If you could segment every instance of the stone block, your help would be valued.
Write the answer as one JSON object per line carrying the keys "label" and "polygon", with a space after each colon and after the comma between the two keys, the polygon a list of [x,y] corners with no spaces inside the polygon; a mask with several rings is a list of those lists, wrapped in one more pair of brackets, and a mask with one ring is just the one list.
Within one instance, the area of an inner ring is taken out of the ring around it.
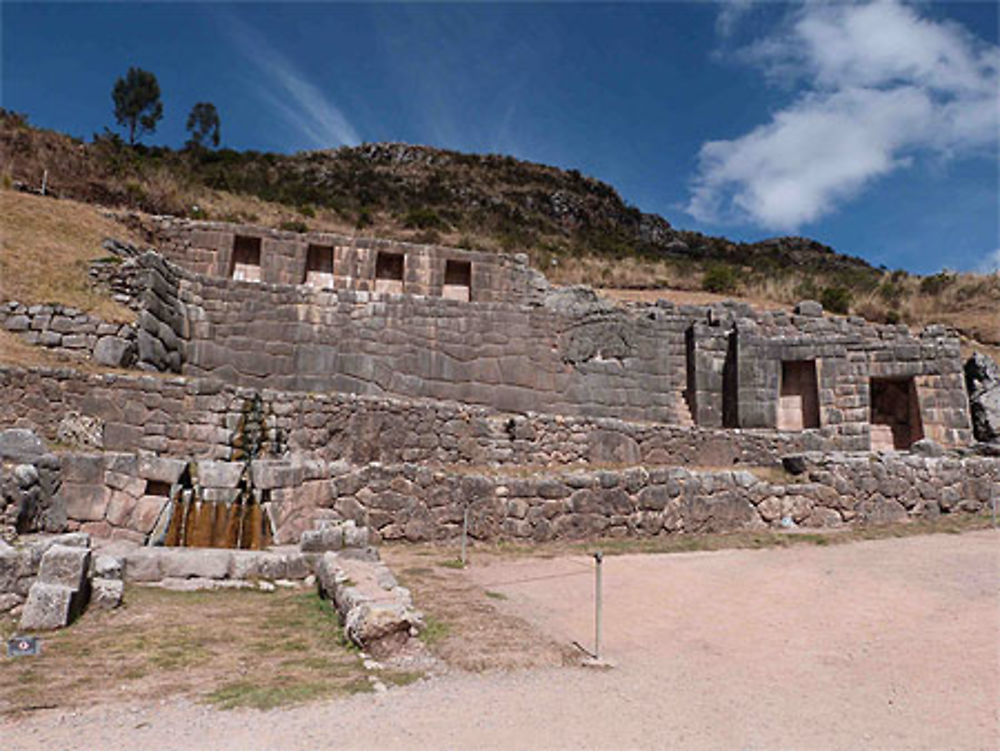
{"label": "stone block", "polygon": [[161,566],[161,558],[162,548],[139,548],[127,554],[125,558],[125,576],[127,581],[144,582],[153,582],[160,581],[163,577]]}
{"label": "stone block", "polygon": [[170,503],[169,499],[163,496],[154,496],[146,495],[137,500],[128,524],[128,527],[143,534],[149,534],[153,529],[166,506]]}
{"label": "stone block", "polygon": [[230,488],[236,487],[242,474],[244,466],[241,462],[201,461],[197,463],[197,480],[201,487]]}
{"label": "stone block", "polygon": [[121,605],[124,589],[124,582],[120,579],[95,577],[92,582],[90,602],[90,607],[100,610],[111,610]]}
{"label": "stone block", "polygon": [[123,580],[126,562],[124,557],[108,555],[99,555],[94,558],[92,569],[94,577],[98,578]]}
{"label": "stone block", "polygon": [[30,462],[48,452],[45,444],[35,433],[30,430],[18,428],[13,428],[0,431],[0,460],[7,460],[17,462]]}
{"label": "stone block", "polygon": [[64,481],[58,493],[59,498],[65,501],[67,517],[71,520],[79,522],[100,521],[104,519],[110,495],[109,489],[102,485],[78,484]]}
{"label": "stone block", "polygon": [[102,455],[86,454],[75,454],[71,453],[63,455],[61,463],[62,479],[67,482],[96,485],[103,485],[104,479],[104,461]]}
{"label": "stone block", "polygon": [[35,582],[29,591],[20,620],[20,630],[27,631],[52,630],[67,626],[82,607],[80,591],[64,585]]}
{"label": "stone block", "polygon": [[160,563],[160,569],[164,578],[191,578],[224,579],[228,576],[232,552],[228,550],[214,549],[176,548],[178,549],[162,549],[159,554],[161,558]]}
{"label": "stone block", "polygon": [[60,545],[53,545],[43,554],[38,575],[38,581],[48,584],[61,585],[74,590],[85,590],[90,563],[91,553],[90,548],[75,547]]}
{"label": "stone block", "polygon": [[135,360],[135,347],[131,341],[114,336],[103,336],[98,339],[93,351],[93,359],[98,364],[111,367],[128,367]]}
{"label": "stone block", "polygon": [[340,550],[343,546],[343,529],[339,526],[329,526],[315,530],[307,530],[302,533],[300,540],[300,549],[304,552],[323,552]]}
{"label": "stone block", "polygon": [[138,462],[138,475],[144,479],[172,484],[177,483],[187,464],[181,460],[155,456],[147,454],[140,454]]}

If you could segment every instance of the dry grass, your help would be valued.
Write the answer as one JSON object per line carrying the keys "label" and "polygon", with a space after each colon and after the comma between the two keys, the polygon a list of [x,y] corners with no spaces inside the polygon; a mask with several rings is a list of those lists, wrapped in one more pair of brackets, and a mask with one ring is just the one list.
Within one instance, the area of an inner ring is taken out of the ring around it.
{"label": "dry grass", "polygon": [[495,606],[496,593],[487,592],[473,582],[457,563],[455,550],[434,545],[395,545],[382,547],[383,558],[393,569],[401,583],[411,590],[416,606],[425,613],[427,627],[422,637],[433,654],[450,665],[459,669],[477,671],[499,669],[512,669],[570,664],[576,656],[569,649],[550,640],[519,618],[498,612]]}
{"label": "dry grass", "polygon": [[59,200],[0,189],[0,299],[32,303],[58,302],[78,308],[109,321],[122,322],[134,320],[133,312],[93,289],[88,276],[88,262],[107,255],[101,247],[101,240],[110,236],[133,242],[138,240],[125,227],[105,216],[94,206],[67,200]]}
{"label": "dry grass", "polygon": [[[132,586],[126,590],[125,607],[102,613],[89,612],[70,628],[44,636],[41,657],[0,660],[0,713],[16,713],[43,707],[77,707],[105,701],[150,701],[177,695],[191,696],[224,708],[243,706],[262,708],[372,690],[358,653],[344,645],[333,609],[313,592],[280,590],[274,593],[245,590],[184,593]],[[12,620],[0,618],[0,635],[7,639],[14,631]],[[405,682],[409,676],[379,675],[387,683]]]}
{"label": "dry grass", "polygon": [[[649,553],[659,554],[736,549],[759,549],[800,545],[826,545],[931,534],[957,534],[969,531],[989,528],[992,524],[990,513],[945,515],[936,520],[915,520],[899,524],[817,529],[735,531],[726,533],[659,535],[655,537],[598,538],[575,541],[567,540],[539,543],[518,543],[507,541],[492,543],[476,543],[470,547],[469,559],[473,565],[493,557],[534,557],[549,558],[567,555],[591,554],[598,549],[609,555]],[[408,548],[414,551],[424,550],[423,555],[436,560],[455,560],[458,545],[427,544]]]}

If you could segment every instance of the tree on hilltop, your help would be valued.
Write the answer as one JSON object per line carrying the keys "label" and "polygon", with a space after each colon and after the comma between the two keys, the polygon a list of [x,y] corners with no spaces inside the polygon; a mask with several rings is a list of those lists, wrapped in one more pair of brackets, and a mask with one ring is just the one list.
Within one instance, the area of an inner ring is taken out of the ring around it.
{"label": "tree on hilltop", "polygon": [[141,138],[143,134],[155,132],[156,124],[163,117],[163,110],[158,83],[154,74],[136,67],[130,67],[125,77],[117,80],[112,92],[115,117],[118,123],[128,129],[129,144],[133,146],[137,138]]}
{"label": "tree on hilltop", "polygon": [[206,141],[210,142],[213,147],[218,147],[220,142],[220,119],[215,105],[208,102],[198,102],[193,107],[187,119],[186,128],[191,134],[187,146],[196,148],[204,146]]}

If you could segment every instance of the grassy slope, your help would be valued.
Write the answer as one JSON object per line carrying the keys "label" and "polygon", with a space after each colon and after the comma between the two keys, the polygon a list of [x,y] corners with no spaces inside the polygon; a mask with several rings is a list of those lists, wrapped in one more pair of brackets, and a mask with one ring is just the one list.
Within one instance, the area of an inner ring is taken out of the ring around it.
{"label": "grassy slope", "polygon": [[92,313],[106,320],[123,322],[132,320],[135,316],[130,310],[91,288],[87,272],[88,261],[109,255],[101,248],[101,241],[108,236],[136,242],[136,237],[121,224],[103,215],[94,206],[67,200],[53,200],[7,190],[0,191],[0,299],[32,303],[60,302]]}
{"label": "grassy slope", "polygon": [[[676,230],[661,219],[627,206],[610,186],[578,174],[500,156],[477,156],[397,144],[378,144],[291,156],[228,151],[195,156],[161,149],[131,150],[106,142],[85,144],[58,133],[34,128],[0,111],[0,163],[4,164],[3,182],[38,183],[43,169],[50,168],[49,183],[61,194],[104,205],[290,228],[326,230],[499,251],[523,251],[555,283],[584,283],[605,289],[647,291],[652,297],[702,293],[707,272],[716,266],[732,270],[724,297],[740,297],[760,306],[787,306],[805,297],[819,297],[826,288],[846,288],[851,296],[851,312],[875,321],[899,321],[915,325],[944,321],[973,341],[1000,346],[1000,277],[969,274],[923,277],[875,269],[864,262],[799,237],[747,245]],[[36,239],[22,236],[21,241],[43,251]],[[72,233],[52,226],[66,238]]]}

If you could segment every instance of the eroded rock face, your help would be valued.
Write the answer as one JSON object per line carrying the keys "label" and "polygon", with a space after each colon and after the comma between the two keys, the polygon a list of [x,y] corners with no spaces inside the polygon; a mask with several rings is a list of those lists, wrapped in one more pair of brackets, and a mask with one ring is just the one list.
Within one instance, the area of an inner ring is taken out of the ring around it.
{"label": "eroded rock face", "polygon": [[989,357],[977,352],[965,363],[964,369],[969,398],[974,434],[977,440],[984,442],[993,442],[1000,441],[1000,366]]}

